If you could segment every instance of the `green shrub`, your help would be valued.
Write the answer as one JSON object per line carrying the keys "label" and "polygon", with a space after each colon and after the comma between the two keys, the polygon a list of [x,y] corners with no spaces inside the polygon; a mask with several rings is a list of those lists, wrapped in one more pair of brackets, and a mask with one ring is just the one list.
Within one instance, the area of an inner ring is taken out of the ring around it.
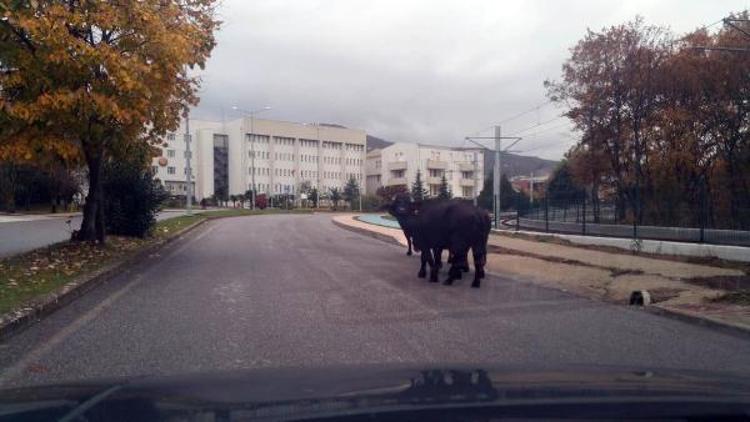
{"label": "green shrub", "polygon": [[150,232],[156,221],[155,217],[162,204],[169,196],[159,182],[154,179],[149,169],[141,164],[124,161],[112,160],[104,167],[104,206],[106,230],[109,234],[137,237],[144,237]]}

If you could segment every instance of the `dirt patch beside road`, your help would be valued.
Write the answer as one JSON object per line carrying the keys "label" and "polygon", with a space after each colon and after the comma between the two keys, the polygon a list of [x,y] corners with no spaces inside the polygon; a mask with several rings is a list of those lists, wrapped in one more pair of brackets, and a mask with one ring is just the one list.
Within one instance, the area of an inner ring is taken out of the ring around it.
{"label": "dirt patch beside road", "polygon": [[[750,307],[743,296],[726,296],[730,292],[743,290],[748,284],[748,275],[740,265],[729,265],[724,262],[714,265],[648,256],[633,255],[625,251],[603,251],[557,243],[543,242],[512,236],[492,234],[489,241],[487,270],[495,274],[528,281],[588,297],[621,304],[628,304],[631,293],[638,290],[646,290],[651,294],[653,306],[662,310],[690,318],[698,318],[750,331]],[[337,225],[375,232],[380,236],[386,236],[402,244],[406,244],[403,234],[400,230],[372,225],[356,220],[350,215],[335,216]]]}

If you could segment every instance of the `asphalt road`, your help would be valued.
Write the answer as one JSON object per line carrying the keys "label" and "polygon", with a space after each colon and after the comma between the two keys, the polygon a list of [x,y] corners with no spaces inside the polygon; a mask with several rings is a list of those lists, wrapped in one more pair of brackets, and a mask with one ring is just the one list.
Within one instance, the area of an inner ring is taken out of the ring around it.
{"label": "asphalt road", "polygon": [[481,289],[470,289],[468,279],[450,287],[432,284],[416,278],[418,258],[405,256],[403,248],[337,228],[326,215],[286,215],[232,218],[208,222],[138,268],[121,275],[0,345],[0,384],[7,386],[118,376],[183,373],[265,367],[321,367],[333,365],[375,363],[473,363],[481,365],[552,367],[571,364],[617,365],[720,370],[750,375],[750,338],[717,331],[635,309],[596,302],[516,280],[488,277]]}
{"label": "asphalt road", "polygon": [[[19,216],[5,217],[16,221],[0,221],[0,258],[17,254],[70,239],[71,231],[79,228],[82,220],[81,215],[69,216]],[[163,211],[157,215],[157,220],[173,217],[181,214],[181,211]]]}

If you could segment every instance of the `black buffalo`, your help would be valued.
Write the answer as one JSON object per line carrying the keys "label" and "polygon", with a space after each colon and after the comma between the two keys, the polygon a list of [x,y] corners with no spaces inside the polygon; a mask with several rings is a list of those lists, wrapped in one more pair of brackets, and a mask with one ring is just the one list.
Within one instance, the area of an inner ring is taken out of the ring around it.
{"label": "black buffalo", "polygon": [[411,231],[411,225],[407,218],[410,218],[413,207],[413,201],[410,196],[404,196],[404,199],[397,201],[396,199],[400,196],[395,196],[391,205],[388,210],[390,214],[396,218],[402,230],[407,242],[407,255],[411,257],[412,253],[413,235]]}
{"label": "black buffalo", "polygon": [[408,194],[396,195],[388,211],[397,218],[402,226],[412,237],[414,249],[421,252],[421,264],[418,276],[423,278],[426,274],[425,268],[428,263],[430,267],[430,281],[436,282],[440,265],[442,250],[448,249],[450,268],[448,277],[444,284],[449,285],[461,277],[462,270],[468,270],[468,252],[471,248],[475,266],[475,272],[472,287],[480,287],[480,281],[484,276],[484,266],[486,262],[487,241],[491,226],[489,214],[465,201],[455,200],[446,201],[432,200],[414,202]]}

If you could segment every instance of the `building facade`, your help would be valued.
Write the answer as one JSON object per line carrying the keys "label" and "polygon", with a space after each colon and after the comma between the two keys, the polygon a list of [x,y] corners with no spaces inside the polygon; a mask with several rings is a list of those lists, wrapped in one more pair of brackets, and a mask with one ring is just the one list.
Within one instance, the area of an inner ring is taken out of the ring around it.
{"label": "building facade", "polygon": [[454,197],[471,198],[478,196],[482,188],[484,152],[481,148],[454,148],[432,145],[405,143],[395,143],[382,149],[376,149],[367,153],[365,166],[366,184],[366,193],[371,194],[377,193],[378,188],[385,186],[403,186],[410,189],[419,170],[425,188],[432,197],[438,194],[443,175]]}
{"label": "building facade", "polygon": [[[351,176],[363,185],[366,142],[365,131],[324,124],[306,124],[246,117],[226,122],[189,120],[191,144],[194,195],[197,200],[221,194],[231,195],[244,193],[255,186],[256,192],[270,195],[283,194],[297,195],[301,183],[305,182],[325,193],[331,188],[342,188]],[[152,164],[156,176],[172,195],[185,195],[187,191],[186,174],[185,121],[178,131],[165,136],[161,157],[155,157]]]}
{"label": "building facade", "polygon": [[524,175],[512,177],[510,181],[514,189],[527,195],[532,203],[536,200],[544,198],[550,176],[546,174],[541,176],[536,176],[532,173],[529,177]]}

